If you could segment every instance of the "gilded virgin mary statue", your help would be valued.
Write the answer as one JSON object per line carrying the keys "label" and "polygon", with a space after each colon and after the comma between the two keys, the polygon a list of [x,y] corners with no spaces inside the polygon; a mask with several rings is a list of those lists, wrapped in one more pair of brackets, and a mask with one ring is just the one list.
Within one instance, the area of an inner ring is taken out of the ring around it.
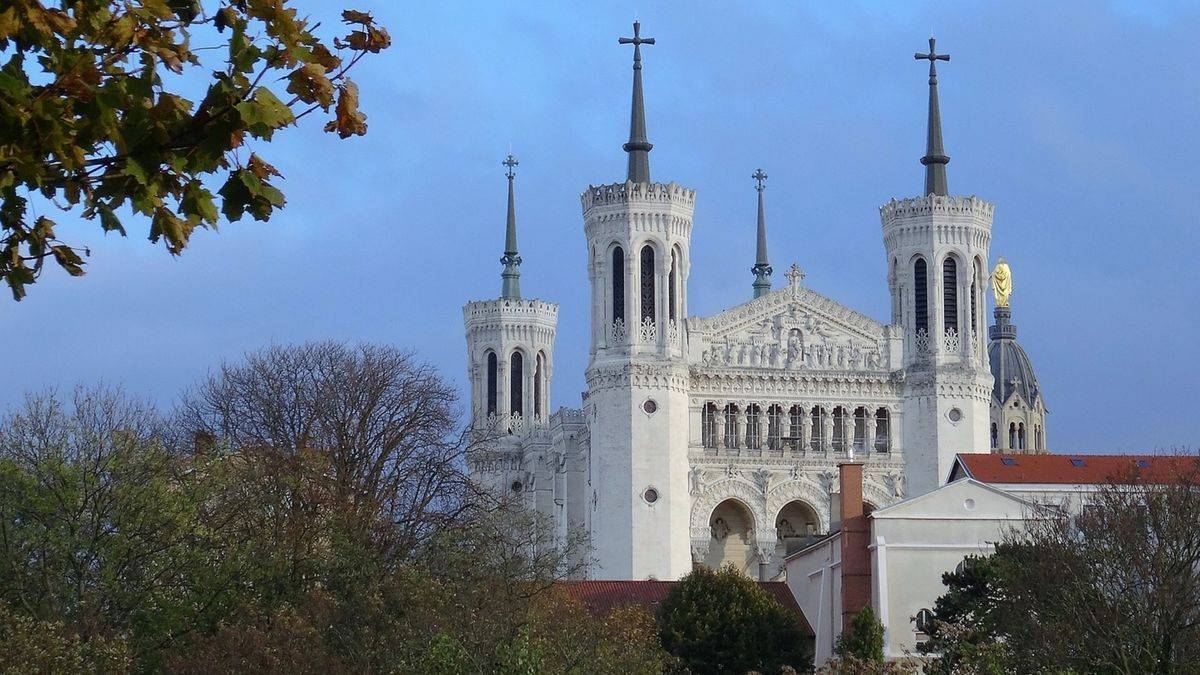
{"label": "gilded virgin mary statue", "polygon": [[1009,299],[1012,292],[1012,279],[1010,267],[1006,262],[1003,257],[1000,257],[991,275],[991,280],[996,307],[1009,307]]}

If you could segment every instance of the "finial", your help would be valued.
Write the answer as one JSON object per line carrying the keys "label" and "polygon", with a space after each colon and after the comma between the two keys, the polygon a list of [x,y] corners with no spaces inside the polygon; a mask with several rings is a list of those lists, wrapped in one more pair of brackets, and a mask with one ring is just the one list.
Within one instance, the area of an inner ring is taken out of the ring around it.
{"label": "finial", "polygon": [[806,275],[802,268],[801,268],[794,262],[789,269],[785,276],[789,281],[789,285],[792,293],[792,298],[796,297],[798,290],[800,281],[804,279]]}
{"label": "finial", "polygon": [[505,251],[500,260],[504,267],[502,274],[502,289],[501,298],[519,300],[521,296],[519,267],[522,261],[517,249],[517,244],[514,187],[515,168],[519,163],[513,154],[508,154],[507,158],[501,164],[506,167],[505,173],[508,183],[508,198]]}
{"label": "finial", "polygon": [[935,46],[936,42],[935,38],[929,37],[929,54],[914,53],[915,60],[929,60],[929,105],[926,155],[920,161],[926,168],[924,194],[948,195],[946,168],[950,158],[944,153],[937,85],[936,61],[950,61],[949,54],[937,54]]}
{"label": "finial", "polygon": [[756,190],[758,194],[758,207],[756,264],[751,268],[751,272],[756,276],[753,285],[754,297],[757,298],[770,292],[772,284],[770,278],[773,270],[768,261],[766,235],[763,192],[765,188],[764,182],[768,177],[760,167],[752,176],[756,183]]}
{"label": "finial", "polygon": [[618,44],[633,44],[635,49],[633,67],[634,72],[629,141],[622,146],[628,154],[627,180],[633,182],[650,183],[648,155],[653,146],[647,139],[641,72],[642,68],[640,50],[642,44],[651,45],[655,44],[655,38],[641,38],[640,33],[640,22],[635,20],[633,24],[634,38],[619,37]]}

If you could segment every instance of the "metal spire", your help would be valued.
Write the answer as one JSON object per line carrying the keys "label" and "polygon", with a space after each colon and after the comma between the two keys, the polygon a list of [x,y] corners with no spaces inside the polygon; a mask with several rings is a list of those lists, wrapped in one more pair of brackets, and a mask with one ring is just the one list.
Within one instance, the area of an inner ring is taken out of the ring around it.
{"label": "metal spire", "polygon": [[506,236],[505,248],[504,253],[500,260],[504,267],[502,274],[502,286],[501,299],[521,300],[519,267],[522,261],[517,249],[516,225],[514,187],[515,168],[519,163],[511,153],[502,164],[507,168],[505,173],[508,183],[508,194]]}
{"label": "metal spire", "polygon": [[754,297],[757,298],[770,292],[772,285],[770,277],[773,271],[768,261],[767,250],[763,192],[765,188],[764,181],[768,178],[760,167],[752,176],[756,183],[756,190],[758,194],[757,246],[756,264],[750,270],[756,276],[753,285]]}
{"label": "metal spire", "polygon": [[640,33],[640,23],[636,20],[633,25],[634,38],[619,37],[619,44],[633,44],[635,49],[633,67],[633,87],[629,141],[622,146],[628,154],[628,163],[627,180],[633,182],[650,183],[648,155],[653,146],[647,139],[641,70],[640,46],[644,44],[651,45],[655,44],[655,38],[641,38]]}
{"label": "metal spire", "polygon": [[938,99],[936,61],[950,61],[949,54],[936,54],[935,38],[929,37],[929,54],[915,53],[914,58],[918,60],[929,60],[929,104],[927,145],[926,154],[920,161],[926,168],[924,194],[948,195],[946,168],[950,158],[944,153],[939,104]]}

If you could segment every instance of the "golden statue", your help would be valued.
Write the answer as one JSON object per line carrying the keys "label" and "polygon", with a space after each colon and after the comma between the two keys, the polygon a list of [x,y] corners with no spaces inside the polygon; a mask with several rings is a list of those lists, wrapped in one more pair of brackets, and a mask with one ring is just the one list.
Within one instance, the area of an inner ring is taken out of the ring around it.
{"label": "golden statue", "polygon": [[1010,267],[1005,261],[1003,257],[1000,257],[992,273],[991,278],[995,303],[995,307],[1009,307],[1009,299],[1013,289],[1012,278]]}

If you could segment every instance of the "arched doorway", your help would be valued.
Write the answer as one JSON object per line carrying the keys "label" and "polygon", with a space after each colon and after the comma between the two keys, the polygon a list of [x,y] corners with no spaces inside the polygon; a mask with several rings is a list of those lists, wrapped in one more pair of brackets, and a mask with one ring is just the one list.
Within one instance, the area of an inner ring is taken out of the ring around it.
{"label": "arched doorway", "polygon": [[713,511],[710,517],[710,543],[704,565],[716,570],[728,564],[754,578],[758,576],[757,562],[752,539],[754,526],[752,513],[741,503],[731,498],[720,503]]}
{"label": "arched doorway", "polygon": [[777,549],[777,556],[781,559],[806,545],[819,535],[824,534],[820,530],[820,520],[814,508],[806,502],[797,500],[787,503],[779,512],[776,517]]}

